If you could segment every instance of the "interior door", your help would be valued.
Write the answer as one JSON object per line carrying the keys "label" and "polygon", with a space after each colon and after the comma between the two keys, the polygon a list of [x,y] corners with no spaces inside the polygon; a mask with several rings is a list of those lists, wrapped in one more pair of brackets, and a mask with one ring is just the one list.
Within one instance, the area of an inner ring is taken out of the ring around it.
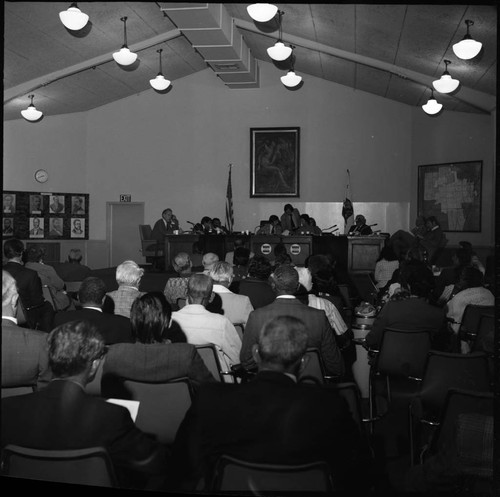
{"label": "interior door", "polygon": [[144,202],[107,202],[107,230],[108,252],[108,267],[115,267],[126,260],[134,260],[139,264],[143,264],[143,258],[140,251],[141,247],[141,243],[139,231],[139,225],[144,223]]}

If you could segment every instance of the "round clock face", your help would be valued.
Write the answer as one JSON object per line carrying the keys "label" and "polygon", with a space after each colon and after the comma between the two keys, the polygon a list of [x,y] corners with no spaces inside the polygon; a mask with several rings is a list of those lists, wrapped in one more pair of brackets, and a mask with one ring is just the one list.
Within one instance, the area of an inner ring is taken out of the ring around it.
{"label": "round clock face", "polygon": [[43,170],[44,169],[40,169],[35,172],[35,178],[38,182],[43,183],[47,181],[48,179],[48,175],[47,171]]}

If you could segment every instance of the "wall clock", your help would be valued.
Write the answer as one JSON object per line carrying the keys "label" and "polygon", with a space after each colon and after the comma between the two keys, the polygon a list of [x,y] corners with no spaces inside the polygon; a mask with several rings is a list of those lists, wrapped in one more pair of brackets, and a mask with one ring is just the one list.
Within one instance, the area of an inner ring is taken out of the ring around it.
{"label": "wall clock", "polygon": [[49,176],[47,171],[43,169],[40,169],[35,172],[35,179],[40,183],[44,183],[48,180]]}

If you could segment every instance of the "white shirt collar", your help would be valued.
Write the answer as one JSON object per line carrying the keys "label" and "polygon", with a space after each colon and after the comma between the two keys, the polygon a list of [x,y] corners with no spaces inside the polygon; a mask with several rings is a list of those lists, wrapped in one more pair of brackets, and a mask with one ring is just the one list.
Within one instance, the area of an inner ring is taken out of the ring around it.
{"label": "white shirt collar", "polygon": [[275,298],[279,299],[293,299],[297,298],[293,295],[280,295]]}
{"label": "white shirt collar", "polygon": [[91,309],[96,310],[100,312],[102,312],[102,309],[98,307],[90,306],[84,306],[86,305],[82,306],[85,309]]}
{"label": "white shirt collar", "polygon": [[233,293],[226,287],[222,285],[218,284],[214,284],[213,287],[213,291],[219,293]]}

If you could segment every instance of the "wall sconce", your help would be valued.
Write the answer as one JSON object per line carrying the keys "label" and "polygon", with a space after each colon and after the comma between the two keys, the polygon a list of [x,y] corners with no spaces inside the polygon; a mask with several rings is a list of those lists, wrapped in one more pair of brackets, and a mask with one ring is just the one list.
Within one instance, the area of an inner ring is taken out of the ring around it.
{"label": "wall sconce", "polygon": [[116,62],[121,65],[126,66],[130,65],[135,62],[137,58],[137,54],[131,52],[128,48],[127,44],[126,25],[127,17],[123,17],[120,19],[124,24],[124,43],[122,47],[119,52],[113,53],[113,57]]}
{"label": "wall sconce", "polygon": [[290,56],[292,52],[292,48],[284,45],[282,41],[282,23],[281,19],[284,14],[284,11],[278,11],[279,36],[279,38],[275,45],[267,49],[268,54],[273,60],[278,61],[284,61]]}
{"label": "wall sconce", "polygon": [[158,91],[162,91],[167,89],[170,85],[171,82],[169,80],[165,79],[162,73],[162,69],[161,56],[163,49],[158,49],[157,52],[159,55],[159,72],[156,78],[150,80],[150,83],[153,88]]}
{"label": "wall sconce", "polygon": [[[288,71],[286,75],[285,75],[280,78],[282,83],[286,86],[290,88],[296,87],[302,81],[302,77],[297,75],[294,71],[294,67],[295,57],[296,56],[292,55],[292,61],[290,70]],[[291,47],[293,52],[293,50],[295,47]]]}
{"label": "wall sconce", "polygon": [[432,84],[437,91],[441,93],[450,93],[457,89],[460,83],[458,79],[453,79],[447,70],[447,65],[452,63],[448,60],[444,60],[446,68],[443,74],[439,80],[435,80]]}
{"label": "wall sconce", "polygon": [[77,6],[77,2],[73,2],[67,10],[59,13],[60,20],[66,28],[75,31],[77,31],[85,27],[89,19],[89,16],[81,11]]}
{"label": "wall sconce", "polygon": [[422,105],[422,109],[429,115],[434,115],[438,113],[439,113],[443,106],[442,104],[438,103],[436,99],[434,97],[433,90],[431,87],[431,96],[427,102],[426,104]]}
{"label": "wall sconce", "polygon": [[275,5],[267,3],[257,3],[251,4],[246,8],[248,13],[252,19],[258,22],[267,22],[271,20],[277,13],[278,9]]}
{"label": "wall sconce", "polygon": [[483,44],[473,39],[472,38],[469,33],[469,26],[474,25],[474,22],[470,20],[465,20],[467,27],[467,32],[463,39],[459,42],[453,45],[453,51],[457,57],[464,60],[468,60],[474,58],[480,51]]}
{"label": "wall sconce", "polygon": [[33,122],[38,120],[42,117],[43,113],[41,111],[37,110],[33,104],[33,101],[34,95],[29,95],[31,102],[27,109],[21,111],[21,113],[22,117],[26,119],[28,121]]}

